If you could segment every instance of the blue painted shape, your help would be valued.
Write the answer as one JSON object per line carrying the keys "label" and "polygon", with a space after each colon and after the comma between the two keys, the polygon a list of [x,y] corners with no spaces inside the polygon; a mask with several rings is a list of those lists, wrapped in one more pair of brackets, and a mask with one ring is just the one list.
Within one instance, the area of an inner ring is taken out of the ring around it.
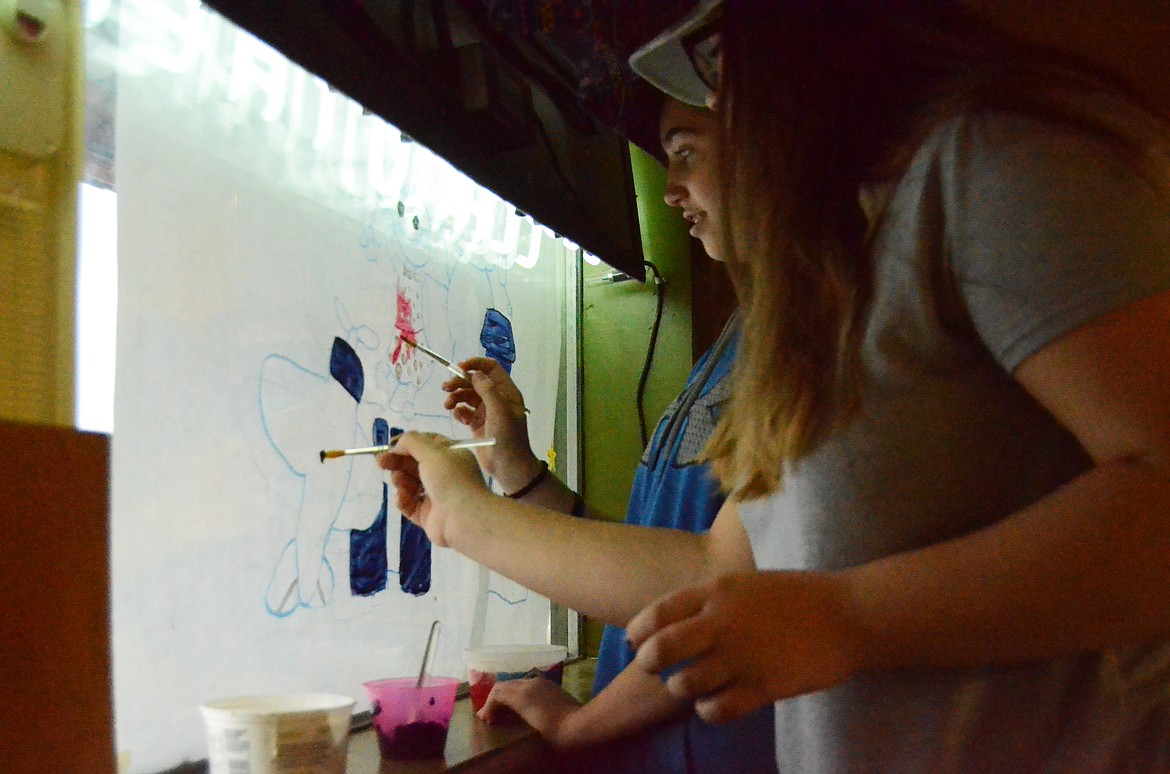
{"label": "blue painted shape", "polygon": [[[387,529],[388,519],[388,485],[383,482],[381,509],[373,524],[366,530],[350,530],[350,589],[353,596],[370,596],[386,589],[388,581]],[[376,418],[373,424],[373,445],[381,445],[389,442],[389,426],[384,418]]]}
{"label": "blue painted shape", "polygon": [[[401,516],[399,556],[399,583],[402,591],[417,596],[425,595],[431,588],[431,543],[424,530],[408,520],[405,516]],[[391,438],[404,432],[398,428],[393,428],[390,432]]]}
{"label": "blue painted shape", "polygon": [[399,580],[402,591],[417,596],[425,595],[431,588],[431,543],[422,529],[405,518],[401,516],[400,553]]}
{"label": "blue painted shape", "polygon": [[512,366],[516,359],[516,352],[512,326],[508,318],[494,308],[489,308],[485,313],[481,334],[480,343],[484,347],[486,355],[500,362],[506,372],[510,374]]}
{"label": "blue painted shape", "polygon": [[349,343],[339,337],[335,337],[330,358],[330,374],[357,402],[361,401],[364,390],[364,371],[360,359],[355,351]]}

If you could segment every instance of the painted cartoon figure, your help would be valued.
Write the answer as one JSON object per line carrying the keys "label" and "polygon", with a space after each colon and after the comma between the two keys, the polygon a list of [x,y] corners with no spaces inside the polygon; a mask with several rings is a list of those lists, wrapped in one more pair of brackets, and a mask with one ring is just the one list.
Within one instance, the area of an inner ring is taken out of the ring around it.
{"label": "painted cartoon figure", "polygon": [[[271,355],[264,360],[259,379],[259,411],[266,437],[286,468],[300,481],[300,498],[295,504],[293,537],[283,546],[265,595],[265,606],[271,615],[286,616],[298,609],[327,606],[335,594],[336,572],[327,555],[327,548],[338,523],[349,509],[362,507],[362,502],[351,497],[354,492],[373,491],[382,479],[377,473],[344,458],[323,466],[318,451],[303,444],[303,437],[336,438],[355,445],[369,442],[358,413],[368,389],[366,370],[358,351],[376,352],[380,338],[367,326],[353,324],[343,305],[337,304],[336,312],[346,337],[334,336],[325,373],[281,355]],[[350,426],[339,433],[336,425]]]}

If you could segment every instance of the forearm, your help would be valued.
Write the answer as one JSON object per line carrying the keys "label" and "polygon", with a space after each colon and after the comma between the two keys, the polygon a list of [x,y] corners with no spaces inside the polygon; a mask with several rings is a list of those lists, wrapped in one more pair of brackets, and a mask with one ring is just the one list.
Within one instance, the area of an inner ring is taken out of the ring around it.
{"label": "forearm", "polygon": [[706,535],[575,518],[504,497],[483,496],[450,521],[446,534],[447,544],[473,560],[562,605],[605,622],[620,625],[656,597],[679,586],[711,577],[719,569]]}
{"label": "forearm", "polygon": [[[550,471],[544,474],[539,484],[530,491],[519,498],[520,502],[554,511],[558,513],[567,514],[572,512],[577,501],[577,495],[554,474]],[[520,488],[516,487],[512,491]]]}
{"label": "forearm", "polygon": [[1158,468],[1135,462],[1115,462],[1097,468],[1020,513],[980,532],[928,548],[874,562],[841,573],[849,590],[850,612],[859,633],[857,644],[864,668],[957,667],[1016,663],[1096,650],[1113,645],[1136,644],[1170,636],[1170,596],[1164,589],[1170,573],[1170,478]]}
{"label": "forearm", "polygon": [[631,664],[599,693],[579,709],[568,715],[558,732],[555,741],[558,747],[578,747],[599,744],[635,734],[668,720],[682,716],[689,712],[689,703],[681,701],[670,695],[659,678]]}
{"label": "forearm", "polygon": [[[493,475],[503,493],[514,499],[560,513],[572,513],[577,503],[577,494],[566,485],[543,463],[525,447],[524,451],[509,455],[497,455],[493,465]],[[586,515],[580,512],[575,515]]]}

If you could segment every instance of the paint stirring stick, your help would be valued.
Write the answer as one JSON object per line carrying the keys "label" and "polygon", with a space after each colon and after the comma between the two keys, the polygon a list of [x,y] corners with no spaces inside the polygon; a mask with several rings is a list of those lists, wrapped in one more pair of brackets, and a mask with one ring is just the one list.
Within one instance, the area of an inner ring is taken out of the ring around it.
{"label": "paint stirring stick", "polygon": [[430,665],[434,654],[441,623],[436,619],[431,626],[418,677],[416,684],[416,688],[422,688],[430,669]]}
{"label": "paint stirring stick", "polygon": [[[322,463],[326,460],[345,456],[371,454],[377,454],[387,451],[395,446],[393,442],[389,444],[351,449],[331,450],[321,450],[319,459]],[[493,438],[487,438],[453,443],[447,448],[454,449],[469,449],[494,446],[497,440]]]}
{"label": "paint stirring stick", "polygon": [[[418,721],[418,716],[421,710],[420,705],[423,695],[421,691],[430,670],[430,665],[433,658],[438,636],[440,629],[440,620],[434,620],[431,626],[425,650],[416,685],[416,692],[409,723],[414,724]],[[434,703],[433,697],[430,703]]]}
{"label": "paint stirring stick", "polygon": [[464,379],[469,379],[468,375],[457,367],[452,365],[450,361],[422,345],[412,339],[406,337],[402,337],[403,342],[427,355],[442,365],[456,375]]}

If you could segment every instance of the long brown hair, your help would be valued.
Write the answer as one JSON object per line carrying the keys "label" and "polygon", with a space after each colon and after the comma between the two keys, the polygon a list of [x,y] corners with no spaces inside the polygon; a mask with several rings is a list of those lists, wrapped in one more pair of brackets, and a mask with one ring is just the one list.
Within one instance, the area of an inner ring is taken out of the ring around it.
{"label": "long brown hair", "polygon": [[724,489],[739,499],[754,499],[778,488],[784,466],[798,464],[825,436],[855,415],[865,375],[859,347],[873,289],[867,218],[858,199],[863,186],[897,178],[916,147],[941,118],[972,108],[1021,110],[1076,122],[1050,96],[1057,83],[1124,89],[1108,75],[1063,55],[1023,44],[980,23],[947,0],[725,0],[723,17],[720,116],[721,179],[727,208],[723,249],[742,309],[742,325],[731,399],[705,453]]}

